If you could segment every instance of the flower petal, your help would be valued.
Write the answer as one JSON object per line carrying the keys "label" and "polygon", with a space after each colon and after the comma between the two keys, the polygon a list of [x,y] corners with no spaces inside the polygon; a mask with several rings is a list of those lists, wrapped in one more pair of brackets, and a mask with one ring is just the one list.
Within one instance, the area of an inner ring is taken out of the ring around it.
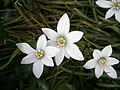
{"label": "flower petal", "polygon": [[71,32],[67,34],[66,34],[65,38],[66,36],[67,42],[68,43],[73,43],[77,42],[82,38],[83,34],[83,32],[79,31],[73,31]]}
{"label": "flower petal", "polygon": [[44,34],[42,35],[38,38],[37,44],[36,48],[37,46],[37,50],[44,50],[46,48],[47,40],[45,35]]}
{"label": "flower petal", "polygon": [[120,10],[117,10],[115,14],[115,17],[118,22],[120,22]]}
{"label": "flower petal", "polygon": [[95,67],[97,63],[97,61],[93,59],[92,59],[88,61],[83,67],[87,69],[90,69],[95,68]]}
{"label": "flower petal", "polygon": [[95,68],[95,74],[98,79],[103,73],[103,68],[101,68],[101,67],[98,63]]}
{"label": "flower petal", "polygon": [[101,7],[104,8],[110,8],[114,5],[113,4],[111,1],[99,0],[95,2],[97,3],[96,4]]}
{"label": "flower petal", "polygon": [[64,35],[68,33],[70,28],[70,21],[68,15],[65,13],[60,19],[58,22],[57,28],[57,32],[61,35]]}
{"label": "flower petal", "polygon": [[58,46],[56,42],[57,41],[49,40],[47,42],[47,46],[52,46],[57,47]]}
{"label": "flower petal", "polygon": [[64,51],[65,57],[69,59],[70,58],[70,54],[69,56],[65,49],[64,48]]}
{"label": "flower petal", "polygon": [[111,0],[112,2],[116,2],[116,0]]}
{"label": "flower petal", "polygon": [[33,72],[34,74],[37,78],[41,78],[40,77],[43,72],[44,64],[39,60],[37,60],[33,65]]}
{"label": "flower petal", "polygon": [[54,65],[53,61],[51,57],[47,55],[45,55],[41,60],[46,66],[50,66],[53,67]]}
{"label": "flower petal", "polygon": [[45,51],[46,55],[50,55],[48,56],[53,57],[60,51],[58,48],[51,46],[47,46]]}
{"label": "flower petal", "polygon": [[25,43],[18,43],[16,44],[19,49],[24,53],[27,54],[35,52],[35,51],[29,44]]}
{"label": "flower petal", "polygon": [[104,69],[108,76],[110,76],[112,78],[117,78],[117,74],[113,67],[112,66],[108,66]]}
{"label": "flower petal", "polygon": [[57,66],[59,66],[62,62],[64,58],[64,50],[62,48],[61,50],[55,57],[55,61]]}
{"label": "flower petal", "polygon": [[102,54],[100,50],[95,49],[93,53],[93,56],[95,60],[97,60],[101,58],[102,56]]}
{"label": "flower petal", "polygon": [[112,8],[110,9],[106,12],[105,19],[107,19],[111,17],[115,14],[116,10],[115,8]]}
{"label": "flower petal", "polygon": [[36,54],[33,53],[29,54],[22,59],[21,64],[30,64],[36,61],[37,60],[38,60],[35,55]]}
{"label": "flower petal", "polygon": [[106,58],[108,65],[114,65],[119,63],[119,60],[116,59],[111,57],[107,57],[109,58]]}
{"label": "flower petal", "polygon": [[66,51],[70,57],[71,55],[71,57],[76,60],[80,60],[80,61],[84,60],[83,54],[81,52],[78,47],[79,46],[77,46],[74,44],[67,44],[66,47]]}
{"label": "flower petal", "polygon": [[42,28],[42,30],[46,36],[50,39],[54,41],[57,40],[58,36],[59,37],[58,33],[53,30],[49,28]]}
{"label": "flower petal", "polygon": [[102,55],[105,57],[107,57],[111,55],[112,53],[112,49],[111,45],[109,45],[105,47],[102,51]]}

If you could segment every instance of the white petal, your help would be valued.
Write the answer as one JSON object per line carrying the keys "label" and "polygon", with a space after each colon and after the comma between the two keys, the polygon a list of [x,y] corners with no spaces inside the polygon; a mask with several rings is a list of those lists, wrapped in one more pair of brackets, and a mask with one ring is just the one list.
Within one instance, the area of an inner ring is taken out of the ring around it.
{"label": "white petal", "polygon": [[120,10],[117,10],[115,14],[115,17],[118,22],[120,22]]}
{"label": "white petal", "polygon": [[33,65],[33,71],[34,75],[38,78],[40,77],[43,71],[44,65],[40,60],[37,60]]}
{"label": "white petal", "polygon": [[116,2],[116,0],[111,0],[112,2]]}
{"label": "white petal", "polygon": [[112,8],[110,9],[106,12],[105,19],[107,19],[111,17],[115,14],[116,10],[115,8]]}
{"label": "white petal", "polygon": [[110,0],[113,2],[120,2],[120,0]]}
{"label": "white petal", "polygon": [[48,40],[47,42],[47,46],[52,46],[57,47],[58,46],[57,42],[52,40]]}
{"label": "white petal", "polygon": [[113,4],[111,1],[99,0],[95,2],[97,3],[96,4],[101,7],[104,8],[110,8],[114,5]]}
{"label": "white petal", "polygon": [[35,51],[29,44],[25,43],[18,43],[16,44],[19,49],[24,53],[27,54],[35,52]]}
{"label": "white petal", "polygon": [[107,57],[111,55],[112,53],[112,49],[111,45],[109,45],[105,47],[102,51],[102,55],[105,57]]}
{"label": "white petal", "polygon": [[65,57],[69,59],[70,58],[70,54],[69,56],[65,49],[64,48],[64,51]]}
{"label": "white petal", "polygon": [[51,46],[47,46],[45,52],[45,53],[51,57],[54,57],[60,50],[58,48]]}
{"label": "white petal", "polygon": [[99,50],[95,49],[93,53],[93,56],[95,60],[97,60],[101,58],[102,56],[102,52]]}
{"label": "white petal", "polygon": [[62,49],[55,57],[55,61],[57,66],[59,66],[62,62],[64,58],[64,50]]}
{"label": "white petal", "polygon": [[103,73],[103,67],[102,69],[98,63],[95,68],[95,74],[98,79]]}
{"label": "white petal", "polygon": [[111,57],[107,57],[109,58],[106,58],[108,65],[114,65],[119,63],[119,60],[116,59]]}
{"label": "white petal", "polygon": [[95,67],[97,63],[97,61],[93,59],[92,59],[87,62],[86,63],[83,67],[87,69],[90,69],[95,68]]}
{"label": "white petal", "polygon": [[44,50],[46,48],[47,42],[46,36],[44,34],[42,35],[38,38],[37,44],[36,48],[37,46],[37,50]]}
{"label": "white petal", "polygon": [[117,78],[117,74],[113,67],[109,66],[108,66],[104,69],[108,76],[112,77],[113,78]]}
{"label": "white petal", "polygon": [[68,15],[65,13],[60,19],[58,22],[57,28],[57,32],[61,35],[64,35],[68,33],[70,28],[70,21]]}
{"label": "white petal", "polygon": [[35,55],[36,54],[33,53],[29,54],[22,59],[21,64],[30,64],[36,61],[37,60],[38,60]]}
{"label": "white petal", "polygon": [[58,46],[57,42],[52,40],[48,40],[47,42],[47,46],[52,46],[57,47]]}
{"label": "white petal", "polygon": [[49,56],[45,55],[41,60],[46,66],[49,66],[53,67],[54,65],[52,58]]}
{"label": "white petal", "polygon": [[68,43],[73,43],[77,42],[82,38],[83,34],[83,32],[79,31],[73,31],[71,32],[67,34],[66,34],[65,38],[66,36],[67,42]]}
{"label": "white petal", "polygon": [[42,30],[46,36],[50,39],[54,41],[57,40],[58,36],[59,37],[58,33],[53,30],[49,28],[42,28]]}
{"label": "white petal", "polygon": [[66,47],[66,51],[70,57],[71,55],[71,57],[76,60],[80,60],[80,61],[84,60],[83,54],[81,52],[78,47],[79,46],[77,46],[74,44],[67,44]]}

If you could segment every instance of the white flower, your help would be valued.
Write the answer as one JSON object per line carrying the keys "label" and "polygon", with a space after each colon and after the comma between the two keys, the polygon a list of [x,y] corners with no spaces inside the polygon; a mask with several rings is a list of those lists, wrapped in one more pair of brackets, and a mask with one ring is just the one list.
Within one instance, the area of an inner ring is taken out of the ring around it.
{"label": "white flower", "polygon": [[93,55],[94,59],[89,60],[83,67],[87,68],[85,69],[90,69],[95,68],[95,74],[98,79],[103,73],[104,70],[107,74],[107,75],[113,78],[117,78],[117,73],[116,72],[111,65],[114,65],[119,63],[119,60],[118,60],[114,58],[109,56],[112,54],[112,49],[111,45],[109,45],[105,47],[102,51],[98,50],[94,50]]}
{"label": "white flower", "polygon": [[79,41],[82,37],[83,36],[83,32],[79,31],[73,31],[69,33],[70,25],[70,21],[68,15],[65,13],[60,19],[57,26],[57,32],[56,32],[53,30],[49,28],[42,28],[42,30],[50,40],[48,41],[48,45],[51,45],[59,48],[60,50],[60,51],[55,57],[55,61],[57,66],[61,64],[64,58],[64,56],[69,59],[71,56],[73,59],[80,60],[84,60],[84,58],[80,50],[79,51],[79,47],[74,44],[74,43]]}
{"label": "white flower", "polygon": [[120,0],[97,0],[96,3],[97,5],[103,8],[110,8],[107,12],[105,16],[106,20],[107,19],[111,17],[115,14],[115,17],[118,22],[120,22]]}
{"label": "white flower", "polygon": [[36,47],[36,50],[32,48],[29,44],[25,43],[18,43],[16,44],[17,46],[23,53],[28,54],[27,56],[22,59],[21,64],[29,64],[33,63],[33,71],[34,75],[38,78],[40,77],[43,71],[44,65],[53,67],[54,65],[53,61],[51,57],[54,57],[59,51],[59,49],[51,46],[46,46],[47,42],[45,35],[41,35],[38,39]]}

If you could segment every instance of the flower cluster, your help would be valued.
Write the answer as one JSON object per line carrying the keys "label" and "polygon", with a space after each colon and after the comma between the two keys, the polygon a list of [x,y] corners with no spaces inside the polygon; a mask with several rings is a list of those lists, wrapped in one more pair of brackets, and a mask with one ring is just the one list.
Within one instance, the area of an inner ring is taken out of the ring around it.
{"label": "flower cluster", "polygon": [[[53,61],[51,57],[54,57],[55,55],[55,61],[57,66],[61,64],[64,58],[64,56],[69,59],[71,57],[76,60],[84,60],[84,58],[78,46],[74,44],[74,43],[78,41],[82,38],[83,34],[83,32],[79,31],[73,31],[69,33],[70,25],[70,21],[68,15],[65,13],[60,19],[57,26],[57,32],[49,28],[42,28],[42,30],[45,34],[41,35],[38,39],[36,47],[36,50],[34,49],[26,43],[18,43],[16,44],[17,46],[23,53],[28,54],[27,56],[22,59],[21,64],[29,64],[33,63],[33,71],[34,75],[38,78],[40,77],[43,71],[44,65],[48,66],[53,67],[54,65]],[[46,36],[51,40],[47,41]]]}
{"label": "flower cluster", "polygon": [[[48,28],[42,28],[42,30],[44,34],[39,37],[37,41],[36,48],[37,49],[33,49],[29,44],[25,43],[18,43],[16,44],[19,49],[24,53],[28,55],[26,56],[22,59],[21,64],[29,64],[33,63],[33,73],[38,79],[41,76],[43,71],[44,65],[51,67],[55,66],[54,65],[52,57],[55,57],[55,62],[58,67],[61,64],[65,57],[69,59],[70,57],[76,60],[80,61],[84,60],[84,59],[83,55],[79,49],[79,47],[75,44],[74,43],[78,42],[82,37],[83,36],[83,32],[79,31],[75,31],[69,32],[70,28],[70,21],[68,15],[65,13],[60,19],[58,22],[57,29],[57,33],[55,30]],[[120,61],[114,58],[110,57],[109,57],[112,53],[112,48],[110,44],[109,46],[105,47],[102,51],[96,50],[94,50],[93,55],[94,59],[89,60],[83,67],[87,68],[85,69],[90,69],[95,68],[95,74],[98,79],[103,73],[104,70],[109,76],[113,78],[117,78],[117,76],[116,72],[112,67],[111,65],[118,64],[119,62]],[[47,42],[46,35],[49,40]]]}

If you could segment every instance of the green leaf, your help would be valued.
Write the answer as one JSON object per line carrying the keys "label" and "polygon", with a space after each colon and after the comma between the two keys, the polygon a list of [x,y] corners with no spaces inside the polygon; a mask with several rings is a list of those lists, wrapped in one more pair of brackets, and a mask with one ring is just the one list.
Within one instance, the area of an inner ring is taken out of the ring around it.
{"label": "green leaf", "polygon": [[13,53],[11,56],[9,61],[0,67],[0,71],[7,67],[10,63],[15,57],[19,52],[20,50],[17,48]]}
{"label": "green leaf", "polygon": [[72,86],[68,84],[64,83],[60,85],[57,90],[74,90]]}
{"label": "green leaf", "polygon": [[110,87],[115,88],[116,87],[120,87],[119,85],[112,84],[106,83],[97,83],[98,86],[106,87]]}

